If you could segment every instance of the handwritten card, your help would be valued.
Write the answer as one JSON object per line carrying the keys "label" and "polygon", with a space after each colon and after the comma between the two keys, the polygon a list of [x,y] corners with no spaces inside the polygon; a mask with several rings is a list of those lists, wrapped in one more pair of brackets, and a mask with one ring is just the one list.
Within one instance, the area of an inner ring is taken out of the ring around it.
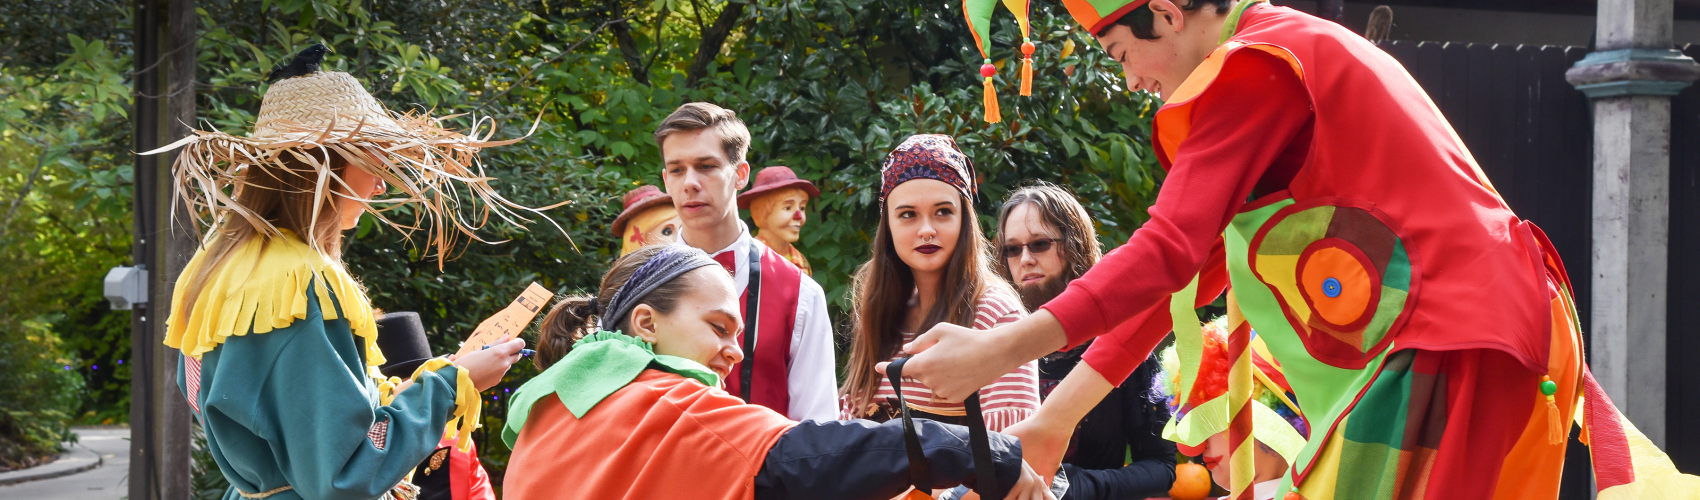
{"label": "handwritten card", "polygon": [[531,283],[516,299],[505,308],[482,322],[462,345],[456,355],[461,356],[481,349],[485,346],[507,342],[518,336],[539,312],[546,306],[553,297],[553,292],[535,283]]}

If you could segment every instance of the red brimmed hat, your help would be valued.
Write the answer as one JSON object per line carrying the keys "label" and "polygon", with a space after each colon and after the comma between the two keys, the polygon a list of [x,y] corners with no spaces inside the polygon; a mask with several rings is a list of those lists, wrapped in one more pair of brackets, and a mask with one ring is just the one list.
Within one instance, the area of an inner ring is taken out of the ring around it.
{"label": "red brimmed hat", "polygon": [[653,207],[665,205],[671,206],[673,202],[670,196],[653,185],[643,185],[626,193],[623,199],[623,210],[612,223],[612,229],[615,235],[624,235],[624,230],[627,223],[631,218]]}
{"label": "red brimmed hat", "polygon": [[755,198],[769,192],[791,188],[798,188],[804,190],[811,198],[819,196],[820,192],[810,181],[799,178],[788,166],[771,166],[762,169],[757,173],[752,187],[747,191],[738,195],[737,200],[739,209],[748,209]]}

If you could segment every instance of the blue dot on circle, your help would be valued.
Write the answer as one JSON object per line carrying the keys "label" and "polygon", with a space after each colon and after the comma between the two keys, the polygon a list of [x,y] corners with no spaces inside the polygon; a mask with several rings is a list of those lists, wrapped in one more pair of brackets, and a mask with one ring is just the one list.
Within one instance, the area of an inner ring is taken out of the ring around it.
{"label": "blue dot on circle", "polygon": [[1328,278],[1323,281],[1322,286],[1323,293],[1328,297],[1333,298],[1338,297],[1342,291],[1342,286],[1339,280],[1335,278]]}

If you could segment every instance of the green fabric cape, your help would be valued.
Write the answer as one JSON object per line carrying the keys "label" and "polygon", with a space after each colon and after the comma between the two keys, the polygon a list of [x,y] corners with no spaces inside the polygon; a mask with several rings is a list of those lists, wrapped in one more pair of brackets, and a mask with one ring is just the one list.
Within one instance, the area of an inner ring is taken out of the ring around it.
{"label": "green fabric cape", "polygon": [[504,441],[511,449],[526,421],[532,406],[543,397],[555,393],[574,416],[581,418],[606,397],[627,385],[646,369],[652,368],[694,379],[710,387],[716,387],[720,384],[719,376],[698,362],[680,357],[654,354],[653,345],[639,338],[616,332],[604,331],[578,339],[566,357],[523,385],[512,397],[502,435]]}

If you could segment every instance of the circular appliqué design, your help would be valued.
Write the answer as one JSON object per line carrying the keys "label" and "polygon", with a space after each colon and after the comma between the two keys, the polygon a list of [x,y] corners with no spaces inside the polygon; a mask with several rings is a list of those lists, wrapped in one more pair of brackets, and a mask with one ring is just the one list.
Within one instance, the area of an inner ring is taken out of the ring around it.
{"label": "circular appliqu\u00e9 design", "polygon": [[1350,368],[1360,367],[1387,347],[1394,329],[1401,324],[1414,298],[1416,268],[1401,237],[1402,231],[1384,214],[1368,203],[1356,200],[1328,199],[1297,203],[1278,212],[1261,227],[1249,247],[1251,270],[1273,291],[1286,316],[1313,356],[1330,364]]}

